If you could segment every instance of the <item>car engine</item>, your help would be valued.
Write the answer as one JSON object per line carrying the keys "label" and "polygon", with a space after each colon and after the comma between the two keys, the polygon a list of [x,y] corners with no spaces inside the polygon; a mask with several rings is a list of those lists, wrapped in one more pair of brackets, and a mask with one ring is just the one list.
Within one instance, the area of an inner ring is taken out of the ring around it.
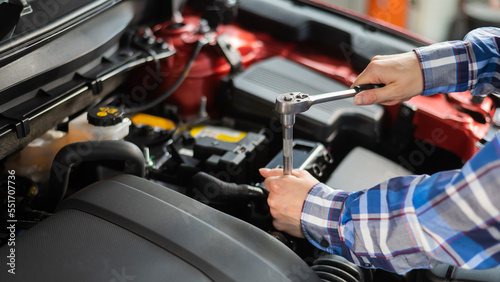
{"label": "car engine", "polygon": [[[461,277],[490,277],[488,271],[469,272],[448,266],[429,270],[415,270],[403,275],[356,266],[340,256],[319,251],[307,241],[274,229],[266,199],[268,195],[258,168],[283,168],[282,130],[278,114],[273,110],[277,94],[300,92],[312,95],[347,89],[373,56],[405,52],[429,42],[403,31],[314,1],[271,0],[142,1],[138,0],[54,1],[5,1],[1,6],[19,10],[19,20],[0,34],[0,156],[1,163],[0,196],[3,219],[0,229],[0,260],[7,260],[0,275],[2,281],[133,281],[401,281],[455,281],[449,275],[463,272]],[[354,192],[371,187],[390,177],[413,174],[430,174],[442,170],[458,168],[498,131],[500,98],[493,96],[473,99],[469,93],[454,93],[416,98],[395,106],[356,106],[350,98],[318,105],[296,116],[293,169],[303,169],[331,187]]]}

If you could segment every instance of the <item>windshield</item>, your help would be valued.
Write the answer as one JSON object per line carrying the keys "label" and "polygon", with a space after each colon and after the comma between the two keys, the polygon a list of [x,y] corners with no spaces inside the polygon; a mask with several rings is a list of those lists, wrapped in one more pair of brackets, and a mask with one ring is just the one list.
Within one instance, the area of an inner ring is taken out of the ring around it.
{"label": "windshield", "polygon": [[62,0],[45,1],[29,0],[0,0],[0,25],[3,32],[1,35],[0,40],[3,41],[18,37],[24,34],[41,28],[67,15],[71,12],[93,1],[91,0],[82,0],[78,1]]}
{"label": "windshield", "polygon": [[458,40],[462,39],[468,32],[476,28],[487,26],[500,26],[500,0],[442,0],[438,1],[424,0],[303,0],[310,2],[339,7],[345,9],[362,16],[369,16],[419,35],[427,39],[435,41]]}
{"label": "windshield", "polygon": [[4,59],[9,56],[28,46],[40,43],[57,34],[66,28],[76,23],[84,20],[96,12],[97,8],[119,2],[115,0],[53,0],[49,1],[27,0],[0,0],[0,60]]}

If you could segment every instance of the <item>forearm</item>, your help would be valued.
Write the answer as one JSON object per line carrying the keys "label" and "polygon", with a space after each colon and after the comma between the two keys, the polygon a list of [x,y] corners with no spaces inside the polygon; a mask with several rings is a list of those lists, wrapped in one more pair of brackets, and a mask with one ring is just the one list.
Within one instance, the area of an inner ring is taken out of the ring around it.
{"label": "forearm", "polygon": [[[312,189],[304,207],[302,218],[303,232],[307,239],[317,247],[325,251],[338,254],[359,265],[371,268],[379,268],[394,272],[403,273],[414,268],[430,267],[430,260],[420,246],[424,245],[421,240],[415,242],[415,234],[422,234],[421,228],[415,218],[415,213],[411,203],[407,208],[401,209],[402,205],[408,205],[418,183],[429,176],[411,176],[391,179],[370,189],[349,194],[340,190],[335,190],[323,184],[318,185]],[[314,198],[325,197],[327,195],[324,201],[318,201]],[[310,220],[317,218],[329,219],[322,221]],[[407,262],[410,257],[411,264]],[[388,185],[393,188],[388,190]]]}
{"label": "forearm", "polygon": [[499,55],[498,42],[500,42],[500,29],[494,28],[481,28],[470,32],[464,39],[464,41],[454,41],[439,43],[424,47],[418,48],[414,50],[418,57],[421,65],[424,82],[424,90],[423,95],[429,95],[440,93],[460,92],[470,90],[473,95],[485,95],[490,93],[496,89],[500,88],[499,79],[494,76],[500,77]]}
{"label": "forearm", "polygon": [[[500,195],[497,190],[500,185],[500,148],[499,135],[489,143],[460,170],[440,172],[431,176],[415,176],[394,178],[367,190],[349,194],[339,190],[334,190],[324,185],[317,185],[311,190],[303,208],[302,223],[304,235],[316,246],[326,251],[337,253],[362,266],[380,268],[400,273],[416,268],[429,267],[437,263],[446,263],[467,268],[488,268],[497,265],[500,261],[497,249],[500,238],[498,234],[500,213],[499,209]],[[315,218],[328,219],[323,221],[314,221]],[[316,199],[326,197],[323,202]]]}

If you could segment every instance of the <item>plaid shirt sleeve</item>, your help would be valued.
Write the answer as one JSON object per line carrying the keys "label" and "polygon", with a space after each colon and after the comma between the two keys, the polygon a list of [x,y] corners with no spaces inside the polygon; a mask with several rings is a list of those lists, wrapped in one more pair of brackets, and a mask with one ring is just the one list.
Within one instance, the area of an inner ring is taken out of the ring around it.
{"label": "plaid shirt sleeve", "polygon": [[472,95],[487,95],[500,89],[500,66],[499,57],[500,29],[496,28],[481,28],[472,31],[466,35],[464,41],[452,41],[434,44],[426,47],[418,48],[414,50],[420,61],[423,72],[424,80],[424,90],[423,95],[429,95],[440,93],[460,92],[471,90]]}
{"label": "plaid shirt sleeve", "polygon": [[459,170],[446,171],[430,175],[412,176],[393,178],[372,188],[350,194],[344,191],[333,189],[323,184],[318,184],[310,190],[303,207],[301,222],[304,235],[314,245],[322,250],[341,255],[353,262],[364,267],[379,268],[398,273],[403,273],[416,268],[427,268],[442,263],[473,269],[491,268],[500,264],[500,169],[500,135],[498,135]]}
{"label": "plaid shirt sleeve", "polygon": [[[304,204],[301,219],[303,232],[307,239],[319,249],[338,254],[359,265],[371,268],[379,268],[402,274],[415,268],[427,268],[443,263],[471,269],[484,269],[500,265],[500,168],[500,134],[493,139],[487,144],[459,170],[444,171],[431,175],[411,176],[392,178],[372,188],[353,193],[333,189],[321,183],[311,188]],[[475,94],[485,94],[492,88],[499,88],[499,76],[497,38],[500,33],[495,29],[481,29],[470,33],[463,42],[444,43],[416,50],[423,63],[425,80],[424,95],[442,92],[473,90]],[[437,50],[445,57],[440,60],[433,50]],[[450,73],[450,68],[456,76],[449,78],[444,72]],[[485,54],[491,51],[490,58]]]}

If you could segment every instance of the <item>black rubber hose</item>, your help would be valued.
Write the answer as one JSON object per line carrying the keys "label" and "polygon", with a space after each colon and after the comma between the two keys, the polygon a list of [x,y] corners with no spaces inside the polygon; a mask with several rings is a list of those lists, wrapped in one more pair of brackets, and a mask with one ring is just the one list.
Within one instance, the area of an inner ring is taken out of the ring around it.
{"label": "black rubber hose", "polygon": [[149,109],[155,106],[170,96],[182,83],[188,75],[193,63],[200,52],[202,47],[207,43],[202,40],[198,41],[192,54],[181,75],[172,87],[171,87],[164,93],[152,101],[151,101],[146,104],[133,108],[128,108],[124,109],[126,114],[130,114],[144,111]]}
{"label": "black rubber hose", "polygon": [[[372,281],[370,275],[365,275],[363,270],[358,266],[347,260],[341,256],[333,254],[324,254],[314,261],[312,268],[324,281],[339,281],[356,282],[365,281],[367,282]],[[326,276],[325,273],[331,274]],[[334,279],[329,277],[335,277]]]}
{"label": "black rubber hose", "polygon": [[318,277],[324,282],[347,282],[347,281],[331,273],[327,272],[320,271],[314,270]]}
{"label": "black rubber hose", "polygon": [[126,141],[108,140],[101,140],[99,141],[87,141],[72,143],[65,146],[55,156],[50,172],[48,206],[50,210],[54,210],[59,203],[64,199],[67,191],[72,167],[83,162],[112,160],[113,161],[123,161],[125,164],[124,173],[136,175],[141,177],[145,177],[145,161],[142,151],[134,144]]}
{"label": "black rubber hose", "polygon": [[327,281],[334,281],[357,282],[361,281],[356,278],[352,275],[346,271],[332,266],[326,265],[314,265],[311,267],[314,271],[319,277],[324,279]]}
{"label": "black rubber hose", "polygon": [[261,188],[244,184],[229,183],[221,180],[211,175],[204,172],[197,172],[191,179],[192,188],[191,193],[194,198],[208,204],[222,204],[240,200],[245,200],[263,198],[267,196],[265,191]]}

